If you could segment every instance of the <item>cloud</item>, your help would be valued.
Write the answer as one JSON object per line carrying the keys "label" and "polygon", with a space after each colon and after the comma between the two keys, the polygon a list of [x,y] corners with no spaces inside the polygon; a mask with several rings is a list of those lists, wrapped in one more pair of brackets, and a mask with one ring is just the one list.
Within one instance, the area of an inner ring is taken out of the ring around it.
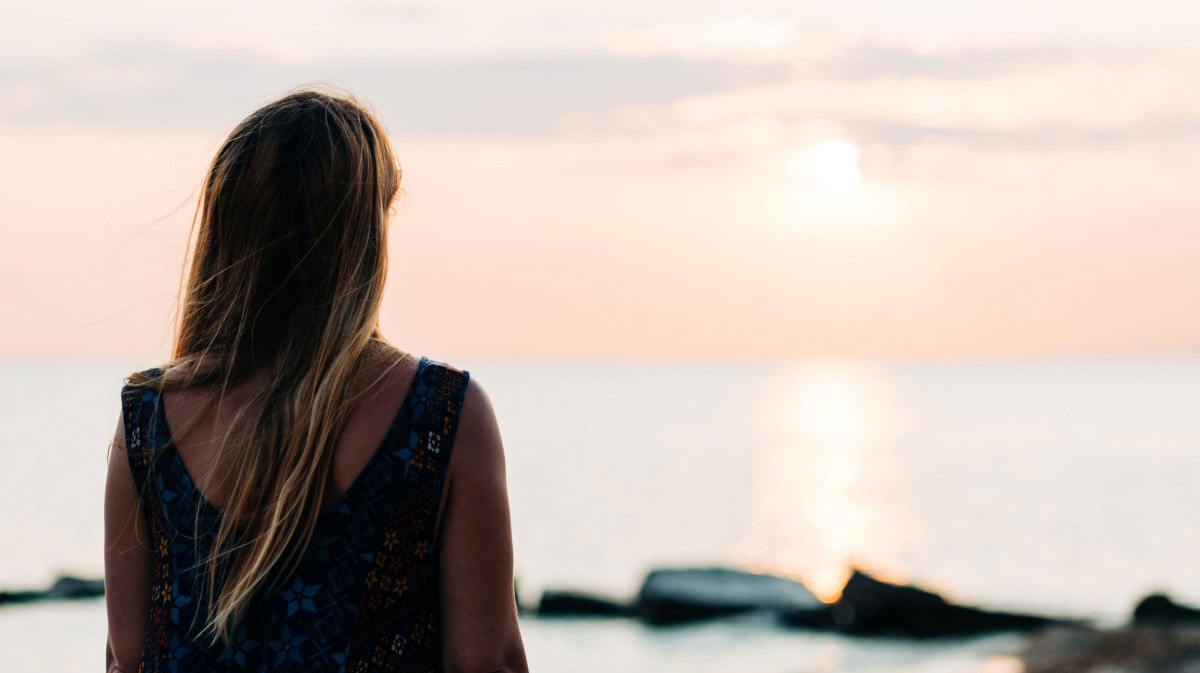
{"label": "cloud", "polygon": [[1022,70],[1039,69],[1071,59],[1083,58],[1082,54],[1062,45],[1033,44],[1029,45],[1015,45],[995,48],[958,48],[942,51],[929,51],[887,44],[864,44],[828,60],[822,64],[851,79],[864,79],[880,77],[917,76],[945,79],[976,78],[1007,74]]}
{"label": "cloud", "polygon": [[668,22],[638,29],[614,31],[605,38],[606,47],[614,53],[633,58],[672,56],[693,60],[723,60],[779,62],[794,54],[796,46],[796,23],[786,17],[743,15],[716,17],[701,21]]}
{"label": "cloud", "polygon": [[[745,14],[617,28],[613,25],[597,27],[601,51],[515,56],[406,57],[389,46],[378,59],[360,59],[329,44],[314,44],[312,54],[330,53],[328,60],[271,58],[191,35],[181,48],[150,39],[100,47],[75,58],[0,65],[0,124],[78,123],[125,128],[226,129],[258,105],[300,84],[323,82],[346,85],[378,108],[391,129],[400,134],[507,134],[520,136],[707,133],[719,138],[730,128],[775,127],[782,139],[815,126],[876,142],[902,145],[927,142],[1110,143],[1140,137],[1189,137],[1195,133],[1200,101],[1190,85],[1200,67],[1196,54],[1152,45],[1087,44],[1069,39],[1047,40],[991,24],[895,21],[880,24],[861,19]],[[405,5],[378,16],[380,25],[399,22],[412,32],[420,22],[433,22],[432,32],[443,30],[447,15],[422,5]],[[376,14],[371,0],[343,9],[363,22]],[[301,46],[293,34],[282,41],[289,51]]]}
{"label": "cloud", "polygon": [[1106,144],[1143,139],[1180,140],[1197,136],[1200,113],[1200,96],[1189,83],[1200,73],[1200,59],[1174,53],[1078,54],[1057,58],[1036,49],[987,50],[939,54],[869,49],[845,54],[825,67],[811,63],[775,77],[709,93],[685,96],[667,103],[633,105],[573,118],[573,126],[593,132],[693,134],[720,137],[722,129],[751,126],[770,127],[774,142],[796,142],[805,134],[848,135],[860,140],[901,146],[929,142],[952,142],[980,147],[1005,143],[1043,147],[1066,144]]}
{"label": "cloud", "polygon": [[87,123],[125,127],[205,128],[230,126],[253,106],[298,85],[320,81],[345,84],[384,111],[393,130],[405,133],[490,133],[543,134],[555,131],[562,117],[576,112],[606,110],[635,103],[665,103],[684,96],[708,93],[780,75],[776,68],[750,72],[725,62],[702,63],[667,57],[633,59],[605,56],[551,60],[528,59],[446,63],[403,60],[375,64],[317,68],[297,65],[270,65],[216,55],[207,57],[145,45],[105,50],[88,58],[86,65],[67,67],[52,65],[0,69],[0,122],[15,124],[52,123]]}

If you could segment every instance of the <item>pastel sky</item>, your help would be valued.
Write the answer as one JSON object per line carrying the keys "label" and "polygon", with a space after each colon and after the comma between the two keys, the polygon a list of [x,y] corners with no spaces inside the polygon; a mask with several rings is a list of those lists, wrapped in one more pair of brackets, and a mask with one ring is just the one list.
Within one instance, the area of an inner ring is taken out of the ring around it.
{"label": "pastel sky", "polygon": [[[159,3],[115,0],[104,3],[39,2],[8,8],[0,38],[0,357],[159,357],[165,353],[195,195],[207,163],[230,128],[256,107],[298,85],[323,82],[347,87],[377,109],[392,135],[406,177],[393,232],[384,332],[402,348],[437,356],[717,358],[834,357],[964,357],[1181,353],[1200,350],[1200,199],[1200,45],[1194,39],[1200,8],[1184,1],[917,1],[568,3],[553,1],[403,3],[371,0]],[[862,181],[847,194],[824,191],[804,162],[815,146],[834,137],[857,146]]]}

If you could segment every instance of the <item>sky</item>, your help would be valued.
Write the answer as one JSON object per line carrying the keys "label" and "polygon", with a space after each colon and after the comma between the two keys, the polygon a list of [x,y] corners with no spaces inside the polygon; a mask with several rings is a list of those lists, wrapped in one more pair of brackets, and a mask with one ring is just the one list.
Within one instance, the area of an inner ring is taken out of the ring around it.
{"label": "sky", "polygon": [[[383,331],[400,348],[433,356],[632,358],[958,358],[1180,354],[1200,351],[1200,202],[1193,196],[1200,160],[1200,48],[1192,38],[1200,10],[1183,1],[829,2],[462,2],[302,1],[155,3],[14,3],[0,29],[0,325],[0,358],[158,358],[166,356],[196,192],[209,161],[230,129],[255,108],[300,85],[343,86],[375,109],[388,128],[405,174],[393,226]],[[833,191],[812,153],[830,139],[850,143],[857,154],[857,184]]]}

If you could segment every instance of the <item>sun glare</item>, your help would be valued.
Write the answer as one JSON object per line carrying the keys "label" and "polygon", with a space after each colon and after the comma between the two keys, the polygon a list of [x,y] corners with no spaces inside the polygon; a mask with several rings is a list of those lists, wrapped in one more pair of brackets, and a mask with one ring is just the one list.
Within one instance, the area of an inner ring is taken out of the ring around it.
{"label": "sun glare", "polygon": [[895,500],[892,490],[896,475],[891,466],[895,439],[903,429],[904,415],[885,377],[871,366],[848,363],[817,362],[784,368],[760,410],[767,449],[757,455],[759,477],[755,487],[757,514],[745,544],[760,564],[785,575],[801,577],[821,599],[836,599],[847,578],[848,567],[857,566],[894,578],[903,569],[901,552],[916,534],[914,520],[902,504]]}
{"label": "sun glare", "polygon": [[860,181],[860,171],[858,163],[858,152],[854,145],[846,141],[830,139],[820,143],[809,153],[807,162],[809,170],[816,182],[824,189],[831,192],[844,193],[851,191]]}

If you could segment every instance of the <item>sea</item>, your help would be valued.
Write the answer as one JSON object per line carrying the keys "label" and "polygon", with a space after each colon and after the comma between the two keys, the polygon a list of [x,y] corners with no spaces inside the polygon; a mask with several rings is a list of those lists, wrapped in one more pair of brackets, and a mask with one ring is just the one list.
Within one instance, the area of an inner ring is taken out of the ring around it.
{"label": "sea", "polygon": [[[651,568],[723,565],[796,577],[823,598],[833,599],[852,566],[892,581],[913,582],[959,602],[1119,624],[1146,593],[1165,591],[1184,602],[1200,602],[1200,358],[1056,359],[888,362],[839,360],[766,361],[444,360],[470,372],[492,397],[505,447],[522,628],[531,670],[552,673],[811,673],[832,671],[922,673],[1012,673],[1021,639],[1010,634],[945,643],[863,638],[790,630],[759,614],[682,627],[653,628],[628,620],[538,618],[533,609],[545,589],[571,589],[628,600]],[[154,361],[0,361],[0,589],[42,588],[58,575],[102,576],[102,505],[107,447],[117,423],[121,377]],[[106,630],[103,599],[0,607],[0,654],[8,671],[98,671]]]}

